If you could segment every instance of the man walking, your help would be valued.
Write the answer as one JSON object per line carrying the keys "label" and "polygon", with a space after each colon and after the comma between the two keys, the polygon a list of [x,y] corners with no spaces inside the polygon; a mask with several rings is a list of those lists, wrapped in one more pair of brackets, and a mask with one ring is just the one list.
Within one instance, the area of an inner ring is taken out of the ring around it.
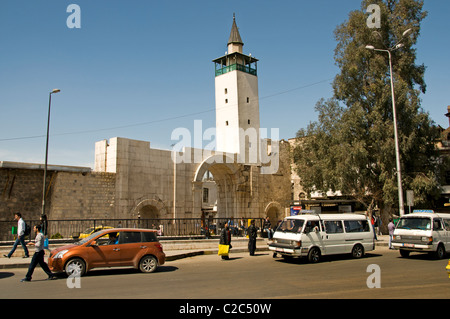
{"label": "man walking", "polygon": [[[32,277],[35,267],[39,264],[44,271],[48,276],[48,280],[54,279],[54,276],[50,270],[47,264],[44,260],[44,253],[45,255],[44,246],[44,241],[45,237],[41,232],[41,225],[37,225],[33,227],[36,234],[37,234],[35,240],[35,246],[36,250],[33,256],[27,273],[25,277],[20,282],[31,281]],[[30,242],[31,246],[34,244]]]}
{"label": "man walking", "polygon": [[21,213],[17,212],[14,216],[14,219],[18,222],[17,235],[18,236],[14,244],[12,249],[8,254],[3,256],[9,258],[12,256],[16,249],[19,243],[21,244],[25,252],[25,256],[22,258],[27,258],[29,257],[29,253],[27,247],[25,243],[25,230],[26,226],[24,221],[22,218]]}

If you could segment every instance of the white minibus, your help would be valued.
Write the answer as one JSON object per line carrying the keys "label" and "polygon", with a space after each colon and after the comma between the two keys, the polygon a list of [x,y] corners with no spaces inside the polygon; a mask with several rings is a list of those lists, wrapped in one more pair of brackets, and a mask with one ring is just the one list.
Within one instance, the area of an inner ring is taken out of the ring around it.
{"label": "white minibus", "polygon": [[413,213],[401,217],[397,223],[392,240],[392,245],[394,249],[399,249],[400,253],[402,257],[408,257],[411,252],[426,252],[435,255],[436,258],[441,259],[445,257],[446,251],[450,251],[450,214],[446,214],[436,213],[432,210],[414,210]]}
{"label": "white minibus", "polygon": [[318,214],[312,211],[308,211],[299,215],[286,217],[276,230],[273,237],[273,241],[268,244],[271,251],[284,257],[307,257],[309,261],[314,263],[319,261],[321,257],[325,255],[344,254],[351,253],[354,258],[361,258],[365,252],[375,250],[375,245],[373,228],[368,220],[364,215],[354,214]]}

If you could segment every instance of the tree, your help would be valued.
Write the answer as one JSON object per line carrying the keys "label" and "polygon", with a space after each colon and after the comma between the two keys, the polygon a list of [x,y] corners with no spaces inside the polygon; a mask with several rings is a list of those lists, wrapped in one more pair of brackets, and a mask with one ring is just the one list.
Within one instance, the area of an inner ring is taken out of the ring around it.
{"label": "tree", "polygon": [[[404,31],[410,28],[414,31],[411,36],[402,40],[404,46],[392,52],[400,154],[403,177],[402,184],[405,189],[414,189],[416,199],[415,206],[430,204],[440,193],[438,158],[435,147],[435,142],[439,135],[438,129],[427,113],[421,107],[420,94],[427,90],[424,78],[425,65],[416,65],[416,51],[414,47],[420,34],[420,23],[428,14],[422,10],[423,0],[363,0],[361,10],[350,12],[348,20],[336,28],[335,37],[338,43],[335,50],[335,60],[340,70],[333,83],[334,96],[328,100],[321,99],[317,104],[318,120],[298,132],[299,145],[294,149],[294,160],[298,174],[306,191],[318,190],[324,192],[331,190],[351,195],[366,206],[369,213],[377,204],[385,218],[397,204],[398,198],[393,121],[388,55],[365,49],[369,44],[379,48],[393,48],[402,37]],[[379,29],[372,29],[367,26],[368,15],[365,11],[370,4],[377,4],[381,10],[381,25]]]}

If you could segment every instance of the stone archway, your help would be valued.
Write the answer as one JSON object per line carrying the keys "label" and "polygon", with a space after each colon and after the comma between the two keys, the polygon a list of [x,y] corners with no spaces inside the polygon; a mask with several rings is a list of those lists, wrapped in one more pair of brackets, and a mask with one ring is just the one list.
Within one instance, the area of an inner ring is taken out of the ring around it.
{"label": "stone archway", "polygon": [[133,209],[131,212],[131,216],[139,217],[142,219],[152,219],[165,218],[167,215],[167,210],[164,204],[161,200],[150,199],[146,199],[140,201]]}
{"label": "stone archway", "polygon": [[278,221],[283,219],[284,216],[283,211],[283,207],[277,202],[270,202],[266,207],[264,213],[265,211],[265,215],[264,217],[268,216],[271,222],[273,228],[276,226]]}
{"label": "stone archway", "polygon": [[234,163],[234,159],[226,155],[213,155],[205,159],[197,168],[193,180],[193,192],[194,208],[199,211],[201,211],[202,190],[202,179],[205,173],[208,171],[214,176],[214,180],[217,186],[217,217],[222,218],[237,217],[239,212],[237,212],[236,185],[236,174],[239,170],[239,165]]}

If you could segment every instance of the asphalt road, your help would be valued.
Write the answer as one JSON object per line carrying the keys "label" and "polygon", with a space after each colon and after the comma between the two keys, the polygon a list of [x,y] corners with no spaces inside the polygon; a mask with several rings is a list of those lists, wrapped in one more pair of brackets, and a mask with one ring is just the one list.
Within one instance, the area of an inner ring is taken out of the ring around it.
{"label": "asphalt road", "polygon": [[[413,254],[407,259],[400,257],[398,252],[381,247],[362,258],[355,260],[348,256],[330,257],[317,264],[311,264],[301,260],[284,261],[280,258],[273,258],[270,252],[259,252],[251,258],[247,253],[232,254],[230,260],[224,262],[216,255],[204,255],[168,262],[154,274],[143,274],[131,269],[95,270],[80,279],[79,288],[69,288],[65,276],[51,282],[45,280],[46,276],[38,265],[31,282],[19,282],[25,275],[27,269],[8,269],[0,271],[0,299],[56,298],[111,299],[117,298],[210,299],[300,299],[311,298],[315,299],[336,298],[343,299],[364,298],[419,298],[446,299],[450,298],[450,280],[445,270],[448,260],[435,260],[425,255]],[[371,286],[379,284],[380,288],[368,288],[368,281]],[[73,279],[69,285],[77,286]]]}

